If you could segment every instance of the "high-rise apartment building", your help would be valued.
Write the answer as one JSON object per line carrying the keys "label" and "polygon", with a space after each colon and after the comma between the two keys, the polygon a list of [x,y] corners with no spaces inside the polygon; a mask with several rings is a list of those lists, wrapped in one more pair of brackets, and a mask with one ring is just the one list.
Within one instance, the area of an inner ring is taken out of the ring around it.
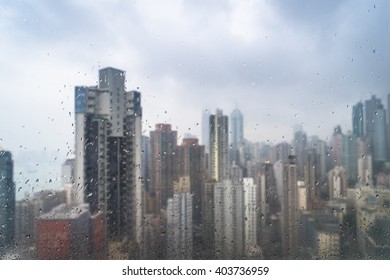
{"label": "high-rise apartment building", "polygon": [[238,259],[244,257],[244,211],[243,207],[244,203],[243,190],[242,182],[234,182],[226,179],[215,184],[214,189],[214,227],[215,231],[214,236],[214,245],[216,257],[218,259]]}
{"label": "high-rise apartment building", "polygon": [[329,200],[333,200],[341,197],[345,197],[347,193],[348,183],[348,177],[347,172],[345,168],[341,166],[336,166],[331,170],[329,171],[328,175],[329,181],[328,186],[329,184]]}
{"label": "high-rise apartment building", "polygon": [[315,149],[306,149],[304,153],[304,185],[306,189],[307,199],[307,205],[308,209],[318,208],[317,207],[319,203],[320,195],[320,186],[318,182],[317,173],[317,155]]}
{"label": "high-rise apartment building", "polygon": [[298,208],[298,191],[296,167],[295,160],[295,156],[289,156],[289,161],[285,162],[279,161],[274,164],[274,170],[278,195],[281,207],[281,231],[283,255],[287,258],[293,258],[296,254],[298,246],[298,227],[299,223]]}
{"label": "high-rise apartment building", "polygon": [[213,180],[218,181],[229,178],[229,141],[228,137],[229,133],[228,124],[228,117],[224,115],[222,110],[217,109],[215,115],[210,115],[209,122],[210,133],[209,138],[209,150],[210,172],[209,176]]}
{"label": "high-rise apartment building", "polygon": [[272,154],[271,162],[275,163],[276,162],[280,160],[283,161],[287,161],[292,149],[291,145],[290,145],[286,142],[281,142],[283,143],[278,143],[277,145],[273,147]]}
{"label": "high-rise apartment building", "polygon": [[156,204],[153,208],[156,213],[159,213],[161,209],[166,209],[167,205],[167,199],[173,197],[173,183],[177,178],[175,163],[175,155],[177,144],[177,131],[172,130],[170,124],[155,124],[155,130],[150,132],[150,169],[151,179],[149,193],[150,191],[152,197],[155,197],[155,202]]}
{"label": "high-rise apartment building", "polygon": [[13,161],[11,152],[5,150],[0,147],[0,253],[2,250],[2,248],[6,247],[13,243],[15,236],[15,187],[13,179]]}
{"label": "high-rise apartment building", "polygon": [[106,228],[108,239],[127,236],[139,243],[142,236],[142,207],[141,150],[142,114],[141,95],[138,91],[125,91],[125,72],[111,67],[99,70],[99,87],[75,87],[76,139],[75,182],[74,199],[76,204],[84,202],[89,203],[92,214],[101,211],[105,214]]}
{"label": "high-rise apartment building", "polygon": [[202,247],[203,251],[201,256],[206,259],[215,259],[215,241],[214,243],[215,238],[214,221],[215,219],[214,214],[215,208],[215,204],[214,195],[216,182],[210,181],[206,182],[202,192]]}
{"label": "high-rise apartment building", "polygon": [[257,231],[258,217],[257,213],[258,211],[259,203],[257,199],[258,195],[257,194],[257,187],[254,183],[253,178],[243,178],[244,203],[244,215],[245,219],[244,220],[245,232],[244,237],[245,235],[245,255],[248,257],[256,257],[259,253],[260,248],[257,243]]}
{"label": "high-rise apartment building", "polygon": [[190,180],[189,175],[185,177],[179,177],[178,181],[174,181],[174,193],[172,198],[168,198],[167,205],[167,259],[192,259],[193,247],[193,217],[192,212],[193,206],[192,204],[193,198],[190,192]]}
{"label": "high-rise apartment building", "polygon": [[188,176],[190,183],[190,192],[192,196],[193,200],[193,207],[192,211],[193,215],[193,221],[196,225],[200,225],[202,222],[202,192],[204,188],[205,184],[205,146],[199,144],[197,138],[192,137],[184,138],[182,144],[176,148],[175,159],[175,165],[177,169],[177,176],[182,177]]}

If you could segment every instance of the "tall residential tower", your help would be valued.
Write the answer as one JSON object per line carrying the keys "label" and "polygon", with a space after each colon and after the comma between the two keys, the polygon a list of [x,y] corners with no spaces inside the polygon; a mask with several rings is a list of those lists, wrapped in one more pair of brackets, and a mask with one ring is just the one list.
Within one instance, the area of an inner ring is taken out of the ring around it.
{"label": "tall residential tower", "polygon": [[139,243],[142,236],[142,208],[141,153],[141,126],[142,118],[141,95],[138,91],[125,91],[125,72],[110,67],[99,70],[99,87],[75,87],[75,94],[76,132],[75,189],[73,193],[75,203],[89,203],[92,214],[99,211],[104,213],[107,235],[108,239],[127,236]]}
{"label": "tall residential tower", "polygon": [[219,181],[223,179],[227,179],[229,176],[229,151],[228,132],[229,134],[228,125],[228,117],[224,115],[222,110],[217,109],[216,114],[214,115],[210,115],[209,122],[210,133],[209,138],[209,150],[210,172],[209,176],[212,180]]}

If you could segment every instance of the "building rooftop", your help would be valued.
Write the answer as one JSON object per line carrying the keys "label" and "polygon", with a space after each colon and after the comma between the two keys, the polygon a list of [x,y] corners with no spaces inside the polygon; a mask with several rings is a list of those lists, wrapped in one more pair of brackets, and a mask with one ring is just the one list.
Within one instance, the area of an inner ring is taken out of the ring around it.
{"label": "building rooftop", "polygon": [[329,213],[324,212],[320,211],[306,211],[304,214],[306,215],[308,220],[310,223],[317,231],[322,232],[337,233],[341,233],[341,230],[339,222],[338,222],[336,217]]}
{"label": "building rooftop", "polygon": [[44,214],[39,217],[40,220],[63,220],[76,219],[86,213],[89,213],[89,205],[87,204],[81,204],[73,207],[69,207],[65,204],[60,204],[49,212]]}

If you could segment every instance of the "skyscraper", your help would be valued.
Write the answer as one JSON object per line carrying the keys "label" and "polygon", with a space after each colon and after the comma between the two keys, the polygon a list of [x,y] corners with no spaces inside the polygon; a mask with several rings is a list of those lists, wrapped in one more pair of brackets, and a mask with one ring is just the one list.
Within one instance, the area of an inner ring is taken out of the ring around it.
{"label": "skyscraper", "polygon": [[243,116],[239,109],[237,108],[235,109],[234,109],[230,116],[230,124],[229,124],[231,132],[230,135],[230,148],[231,146],[230,155],[231,161],[240,166],[243,167],[244,162],[240,162],[240,144],[244,143],[244,137],[243,120]]}
{"label": "skyscraper", "polygon": [[358,102],[357,104],[353,106],[352,115],[352,117],[353,133],[356,137],[361,138],[364,136],[364,111],[363,104],[362,102]]}
{"label": "skyscraper", "polygon": [[228,126],[228,117],[223,114],[222,110],[217,109],[215,115],[210,115],[209,121],[210,135],[209,134],[210,140],[209,150],[210,170],[210,178],[216,181],[220,181],[229,177],[229,152],[228,135],[229,131]]}
{"label": "skyscraper", "polygon": [[2,248],[9,246],[13,242],[15,235],[15,186],[13,180],[13,161],[11,152],[4,150],[0,147],[0,253],[2,250]]}
{"label": "skyscraper", "polygon": [[376,109],[373,118],[373,129],[372,142],[373,148],[373,157],[374,163],[384,163],[387,159],[387,145],[386,122],[386,112],[382,104],[379,104]]}
{"label": "skyscraper", "polygon": [[349,179],[353,184],[357,182],[358,172],[358,139],[356,135],[352,134],[348,133],[350,134],[345,135],[343,141],[343,166],[346,170],[348,174]]}
{"label": "skyscraper", "polygon": [[369,144],[372,144],[372,139],[374,132],[374,119],[376,110],[381,104],[381,100],[375,97],[377,96],[373,95],[370,99],[365,101],[364,106],[364,129],[365,135],[369,142]]}
{"label": "skyscraper", "polygon": [[141,94],[136,91],[125,91],[125,72],[110,67],[99,70],[99,87],[75,87],[76,136],[76,158],[75,163],[76,187],[74,194],[77,203],[85,202],[89,203],[92,214],[102,210],[105,215],[106,228],[108,239],[127,236],[139,243],[142,236],[142,207],[141,152],[141,125],[142,119]]}
{"label": "skyscraper", "polygon": [[[365,133],[366,139],[369,149],[368,153],[371,153],[373,162],[373,171],[374,177],[382,168],[384,163],[387,159],[387,133],[386,116],[386,112],[383,105],[380,100],[373,95],[370,99],[365,101]],[[374,185],[375,183],[375,176],[374,178]]]}
{"label": "skyscraper", "polygon": [[307,136],[305,132],[303,131],[301,126],[295,126],[294,129],[295,130],[294,135],[293,145],[296,159],[297,173],[298,178],[301,180],[304,178],[304,152],[306,148],[307,144]]}

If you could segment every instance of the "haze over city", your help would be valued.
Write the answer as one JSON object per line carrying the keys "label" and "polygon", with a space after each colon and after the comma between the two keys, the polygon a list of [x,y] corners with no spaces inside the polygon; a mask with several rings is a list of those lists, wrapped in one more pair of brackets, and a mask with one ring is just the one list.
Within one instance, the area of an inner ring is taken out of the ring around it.
{"label": "haze over city", "polygon": [[292,126],[300,123],[310,135],[318,135],[324,139],[330,135],[337,124],[341,124],[344,130],[351,129],[349,119],[352,103],[369,98],[373,93],[382,98],[389,90],[389,55],[386,50],[389,44],[388,1],[327,1],[321,4],[304,1],[213,1],[198,3],[178,1],[142,1],[138,2],[114,1],[107,3],[92,1],[39,1],[0,1],[1,63],[5,65],[0,76],[2,88],[1,116],[11,116],[12,121],[1,122],[1,130],[8,132],[2,135],[0,145],[15,151],[22,149],[39,151],[60,149],[62,157],[74,148],[73,89],[75,85],[96,84],[98,68],[114,65],[126,71],[128,90],[138,88],[142,92],[144,110],[143,129],[148,130],[158,122],[167,122],[178,128],[180,135],[189,132],[200,137],[201,110],[206,108],[212,111],[218,107],[229,113],[237,105],[245,114],[245,133],[248,140],[276,142],[293,137]]}

